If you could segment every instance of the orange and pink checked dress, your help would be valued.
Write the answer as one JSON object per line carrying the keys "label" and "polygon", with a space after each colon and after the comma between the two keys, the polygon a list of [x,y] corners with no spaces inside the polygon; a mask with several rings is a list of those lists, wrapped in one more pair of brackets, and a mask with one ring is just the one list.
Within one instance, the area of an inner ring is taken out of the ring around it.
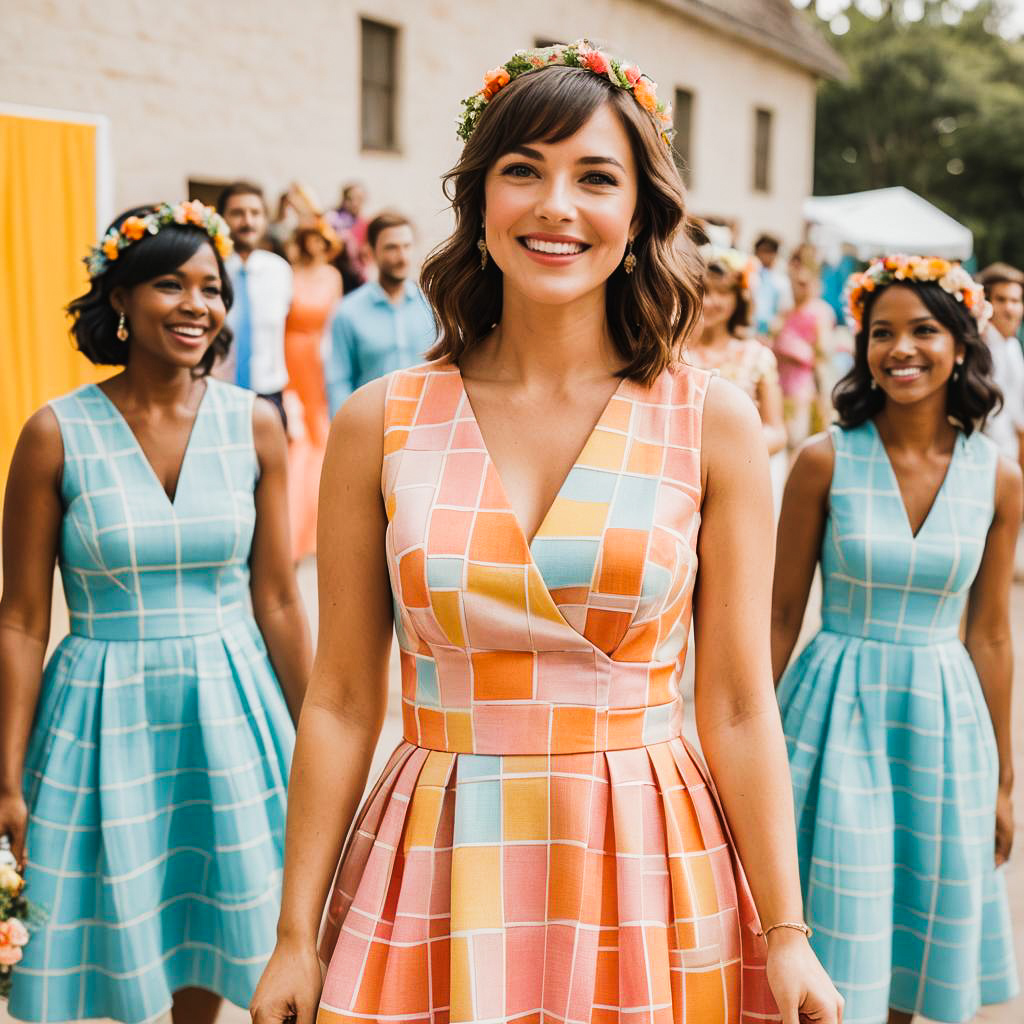
{"label": "orange and pink checked dress", "polygon": [[328,967],[318,1020],[321,1024],[483,1022],[758,1024],[778,1018],[764,975],[765,950],[749,891],[705,770],[680,736],[683,711],[677,685],[689,631],[701,502],[701,416],[709,373],[686,366],[664,372],[650,389],[623,379],[531,542],[524,535],[487,451],[457,367],[435,363],[391,375],[386,406],[383,490],[388,516],[387,549],[401,652],[404,738],[363,809],[338,871],[320,951]]}

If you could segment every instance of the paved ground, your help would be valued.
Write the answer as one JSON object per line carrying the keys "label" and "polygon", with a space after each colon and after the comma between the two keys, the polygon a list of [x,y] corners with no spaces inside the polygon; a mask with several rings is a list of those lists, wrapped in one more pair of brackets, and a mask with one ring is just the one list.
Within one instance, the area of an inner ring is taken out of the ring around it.
{"label": "paved ground", "polygon": [[[1015,931],[1018,962],[1024,966],[1024,700],[1018,694],[1024,678],[1024,585],[1018,583],[1014,588],[1012,614],[1018,657],[1015,673],[1015,688],[1018,692],[1014,708],[1017,778],[1020,782],[1017,802],[1019,827],[1017,852],[1006,869]],[[397,657],[392,658],[392,697],[370,780],[374,781],[391,751],[401,738],[400,694]],[[1012,1002],[985,1009],[975,1020],[980,1024],[1022,1024],[1024,1020],[1024,996]],[[300,582],[310,613],[314,636],[317,625],[316,610],[315,574],[311,564],[305,563],[300,570]],[[244,1024],[249,1021],[249,1014],[228,1004],[219,1018],[219,1024]],[[66,629],[66,619],[59,601],[55,599],[54,634],[59,638]],[[8,1024],[11,1020],[0,1006],[0,1024]],[[815,625],[810,614],[805,625],[805,633],[809,633]],[[811,607],[816,606],[816,599],[812,595]]]}

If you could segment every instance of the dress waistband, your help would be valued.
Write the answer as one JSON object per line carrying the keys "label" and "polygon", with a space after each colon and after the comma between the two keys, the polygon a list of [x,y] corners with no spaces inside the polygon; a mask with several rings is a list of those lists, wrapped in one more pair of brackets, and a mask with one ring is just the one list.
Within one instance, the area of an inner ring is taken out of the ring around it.
{"label": "dress waistband", "polygon": [[248,605],[239,603],[207,609],[153,609],[86,613],[69,609],[70,634],[94,640],[134,642],[154,640],[179,639],[217,633],[228,627],[252,619]]}
{"label": "dress waistband", "polygon": [[952,644],[961,644],[958,628],[943,630],[936,629],[918,630],[904,626],[894,626],[888,627],[877,625],[868,630],[843,629],[826,616],[820,631],[867,642],[883,643],[896,646],[916,647]]}
{"label": "dress waistband", "polygon": [[601,708],[573,705],[559,705],[537,700],[520,703],[481,702],[468,709],[443,709],[402,699],[404,740],[419,747],[454,753],[492,755],[536,755],[589,753],[648,746],[668,741],[682,735],[683,704],[680,698],[661,705],[626,708]]}

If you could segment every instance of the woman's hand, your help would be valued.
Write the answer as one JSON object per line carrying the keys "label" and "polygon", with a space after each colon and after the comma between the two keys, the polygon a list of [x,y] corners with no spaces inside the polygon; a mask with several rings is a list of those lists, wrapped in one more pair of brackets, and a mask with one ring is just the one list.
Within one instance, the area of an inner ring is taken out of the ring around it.
{"label": "woman's hand", "polygon": [[253,1024],[314,1024],[323,983],[320,964],[314,943],[302,943],[280,939],[257,986],[249,1007]]}
{"label": "woman's hand", "polygon": [[844,1001],[821,966],[804,935],[792,929],[776,929],[768,935],[767,978],[782,1018],[782,1024],[842,1024]]}
{"label": "woman's hand", "polygon": [[1011,790],[1009,786],[1000,786],[997,797],[996,812],[995,841],[995,863],[998,868],[1009,859],[1013,843],[1014,831],[1014,826]]}
{"label": "woman's hand", "polygon": [[28,813],[26,804],[21,790],[0,790],[0,836],[6,835],[10,841],[11,851],[18,863],[19,867],[23,867],[25,858],[25,837]]}

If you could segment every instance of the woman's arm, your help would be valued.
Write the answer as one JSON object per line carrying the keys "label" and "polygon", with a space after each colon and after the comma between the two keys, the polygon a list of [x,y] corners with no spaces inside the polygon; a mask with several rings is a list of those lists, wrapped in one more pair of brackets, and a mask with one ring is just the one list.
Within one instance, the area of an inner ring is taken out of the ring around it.
{"label": "woman's arm", "polygon": [[828,511],[828,498],[834,465],[834,450],[827,433],[809,439],[800,449],[786,483],[779,522],[771,611],[771,659],[773,678],[777,686],[788,663],[800,634],[816,566],[819,558]]}
{"label": "woman's arm", "polygon": [[[770,674],[769,619],[773,559],[772,506],[768,466],[755,409],[722,381],[713,381],[705,401],[702,460],[706,475],[699,542],[699,570],[695,617],[696,669],[696,718],[701,744],[724,807],[764,927],[803,920],[792,796],[786,749]],[[836,1022],[841,1001],[800,931],[779,928],[768,935],[768,978],[785,1021],[796,1023],[798,1010],[820,1021]]]}
{"label": "woman's arm", "polygon": [[44,659],[49,636],[54,568],[63,513],[60,494],[64,455],[60,429],[53,411],[47,407],[34,414],[24,427],[15,448],[7,484],[3,520],[3,592],[0,601],[0,834],[9,835],[14,855],[23,860],[27,814],[22,791],[24,757],[38,701]]}
{"label": "woman's arm", "polygon": [[321,484],[318,530],[318,568],[320,615],[319,642],[300,721],[290,780],[284,886],[277,947],[252,1000],[251,1009],[258,1024],[283,1021],[295,1014],[296,1024],[312,1024],[320,991],[316,938],[328,892],[351,821],[357,810],[386,711],[392,626],[392,599],[385,552],[386,515],[381,490],[385,378],[361,387],[341,409],[332,424]]}
{"label": "woman's arm", "polygon": [[1012,676],[1012,636],[1009,617],[1009,604],[1014,564],[1014,557],[1022,513],[1022,476],[1020,467],[1008,459],[1000,458],[997,474],[994,517],[990,527],[980,567],[970,591],[966,622],[966,646],[979,677],[995,733],[999,764],[999,787],[996,827],[996,863],[1001,865],[1009,856],[1013,840],[1013,821],[1010,797],[1014,781],[1013,770],[1011,712]]}
{"label": "woman's arm", "polygon": [[250,588],[254,615],[293,719],[297,723],[310,670],[311,648],[309,629],[291,558],[287,500],[287,446],[279,414],[268,402],[256,400],[253,411],[254,444],[260,467],[260,476],[255,492],[256,522],[250,558]]}
{"label": "woman's arm", "polygon": [[[776,371],[769,375],[765,373],[757,383],[757,403],[761,417],[763,434],[769,455],[773,455],[785,448],[787,440],[783,412],[783,398]],[[773,357],[773,368],[775,362]]]}

